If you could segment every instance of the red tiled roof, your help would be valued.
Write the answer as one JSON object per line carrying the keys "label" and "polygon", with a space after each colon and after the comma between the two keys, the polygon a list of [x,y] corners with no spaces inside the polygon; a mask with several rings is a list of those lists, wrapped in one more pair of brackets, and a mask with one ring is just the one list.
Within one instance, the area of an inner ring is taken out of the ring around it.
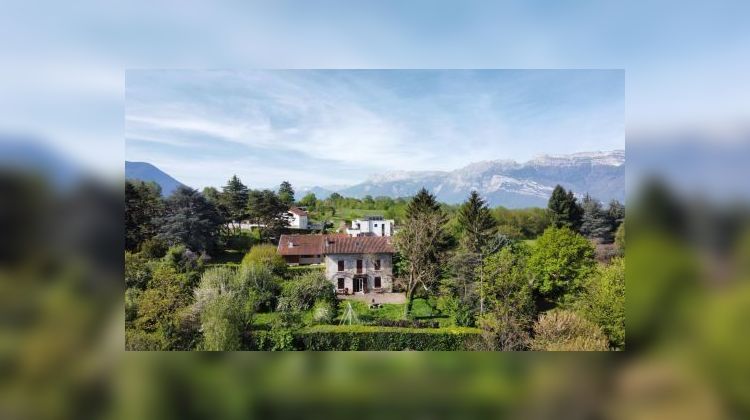
{"label": "red tiled roof", "polygon": [[395,253],[391,237],[379,237],[375,236],[361,237],[350,237],[345,234],[330,234],[326,235],[316,234],[294,234],[292,235],[281,235],[277,249],[278,253],[283,256],[306,255],[337,254],[358,254],[381,253]]}
{"label": "red tiled roof", "polygon": [[395,253],[391,237],[368,236],[364,237],[347,237],[329,237],[325,244],[323,254],[363,254],[386,253]]}
{"label": "red tiled roof", "polygon": [[317,255],[322,254],[323,242],[324,235],[317,234],[319,235],[281,235],[277,249],[278,253],[283,256],[300,255]]}
{"label": "red tiled roof", "polygon": [[306,211],[294,206],[292,207],[290,207],[289,212],[295,214],[299,216],[306,216],[307,214],[307,212]]}

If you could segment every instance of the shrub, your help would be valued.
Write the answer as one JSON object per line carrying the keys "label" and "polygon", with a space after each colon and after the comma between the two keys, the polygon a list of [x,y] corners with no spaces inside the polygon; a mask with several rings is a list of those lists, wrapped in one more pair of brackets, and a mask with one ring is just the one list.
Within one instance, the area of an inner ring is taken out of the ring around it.
{"label": "shrub", "polygon": [[255,264],[259,264],[269,268],[275,275],[282,276],[286,273],[287,266],[282,256],[277,253],[276,247],[268,244],[259,245],[253,246],[247,254],[243,258],[241,265],[244,266]]}
{"label": "shrub", "polygon": [[315,302],[312,311],[312,318],[315,323],[322,324],[329,324],[333,322],[335,318],[336,314],[336,308],[333,302],[326,300],[319,300]]}
{"label": "shrub", "polygon": [[153,351],[168,350],[169,348],[168,344],[164,337],[160,332],[152,333],[148,333],[143,331],[131,329],[126,329],[125,336],[125,349],[128,351]]}
{"label": "shrub", "polygon": [[539,351],[603,351],[608,349],[606,336],[598,326],[575,313],[571,311],[555,309],[541,315],[534,327],[534,337],[531,342],[531,349]]}
{"label": "shrub", "polygon": [[454,296],[441,296],[437,301],[437,309],[442,313],[448,316],[451,320],[453,325],[460,326],[474,326],[474,312],[471,306],[463,302],[458,298]]}
{"label": "shrub", "polygon": [[141,254],[135,254],[126,251],[125,254],[124,272],[125,276],[125,284],[126,288],[130,288],[145,289],[152,276],[151,270],[147,263],[147,261]]}
{"label": "shrub", "polygon": [[248,299],[253,303],[253,311],[269,311],[275,308],[279,294],[281,290],[279,283],[269,267],[257,264],[251,264],[247,265],[241,265],[237,272],[238,281],[246,287],[248,291]]}
{"label": "shrub", "polygon": [[166,254],[168,248],[167,244],[163,241],[156,238],[150,238],[141,243],[140,248],[140,252],[144,257],[152,259],[156,259],[163,258]]}
{"label": "shrub", "polygon": [[138,301],[142,292],[140,289],[128,288],[125,293],[125,315],[126,323],[130,323],[137,317],[138,307]]}
{"label": "shrub", "polygon": [[308,272],[286,282],[282,286],[282,290],[277,307],[279,311],[296,312],[301,312],[309,309],[319,300],[326,300],[330,302],[335,302],[335,293],[331,284],[321,272]]}
{"label": "shrub", "polygon": [[602,328],[612,347],[624,349],[625,343],[625,260],[621,258],[612,259],[611,265],[599,267],[596,273],[588,279],[585,290],[576,305],[582,315]]}
{"label": "shrub", "polygon": [[473,348],[480,339],[479,330],[467,328],[454,328],[426,329],[377,327],[373,326],[318,326],[307,328],[295,334],[295,347],[306,350],[326,350],[339,351],[362,350],[402,350],[435,351],[464,350]]}

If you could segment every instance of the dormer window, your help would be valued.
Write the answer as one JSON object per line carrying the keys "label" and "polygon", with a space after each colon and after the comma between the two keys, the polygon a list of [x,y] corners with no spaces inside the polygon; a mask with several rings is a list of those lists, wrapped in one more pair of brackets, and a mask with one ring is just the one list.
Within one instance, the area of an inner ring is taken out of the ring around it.
{"label": "dormer window", "polygon": [[289,242],[288,245],[289,248],[293,248],[294,246],[293,242]]}

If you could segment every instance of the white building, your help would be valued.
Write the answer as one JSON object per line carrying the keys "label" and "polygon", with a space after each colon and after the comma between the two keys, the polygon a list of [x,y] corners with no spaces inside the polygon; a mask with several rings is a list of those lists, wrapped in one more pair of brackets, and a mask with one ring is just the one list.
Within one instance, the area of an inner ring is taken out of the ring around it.
{"label": "white building", "polygon": [[297,207],[291,207],[288,212],[290,224],[290,228],[297,229],[308,229],[308,213],[304,210]]}
{"label": "white building", "polygon": [[392,236],[394,232],[393,233],[394,220],[386,220],[381,216],[370,216],[363,219],[357,219],[353,221],[351,228],[346,228],[346,233],[352,237],[363,236]]}

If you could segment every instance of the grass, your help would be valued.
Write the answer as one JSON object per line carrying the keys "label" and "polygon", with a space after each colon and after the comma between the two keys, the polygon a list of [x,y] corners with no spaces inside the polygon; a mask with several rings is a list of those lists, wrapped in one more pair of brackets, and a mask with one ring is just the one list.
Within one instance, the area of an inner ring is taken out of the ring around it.
{"label": "grass", "polygon": [[395,327],[370,326],[364,325],[317,325],[308,327],[302,329],[302,332],[308,333],[319,332],[325,333],[332,332],[382,332],[386,331],[401,332],[407,332],[433,334],[442,334],[447,332],[454,333],[479,333],[482,331],[478,328],[466,327],[448,326],[439,328],[417,328]]}
{"label": "grass", "polygon": [[[347,302],[350,302],[355,313],[360,322],[369,322],[379,320],[399,320],[404,319],[404,313],[406,304],[383,304],[381,308],[375,309],[370,309],[368,304],[360,301],[348,300],[340,302],[338,314],[336,321],[340,321],[345,314],[347,309]],[[442,326],[449,325],[451,320],[444,316],[437,311],[432,309],[426,299],[419,298],[414,301],[412,308],[412,316],[418,320],[432,320],[436,321]]]}

